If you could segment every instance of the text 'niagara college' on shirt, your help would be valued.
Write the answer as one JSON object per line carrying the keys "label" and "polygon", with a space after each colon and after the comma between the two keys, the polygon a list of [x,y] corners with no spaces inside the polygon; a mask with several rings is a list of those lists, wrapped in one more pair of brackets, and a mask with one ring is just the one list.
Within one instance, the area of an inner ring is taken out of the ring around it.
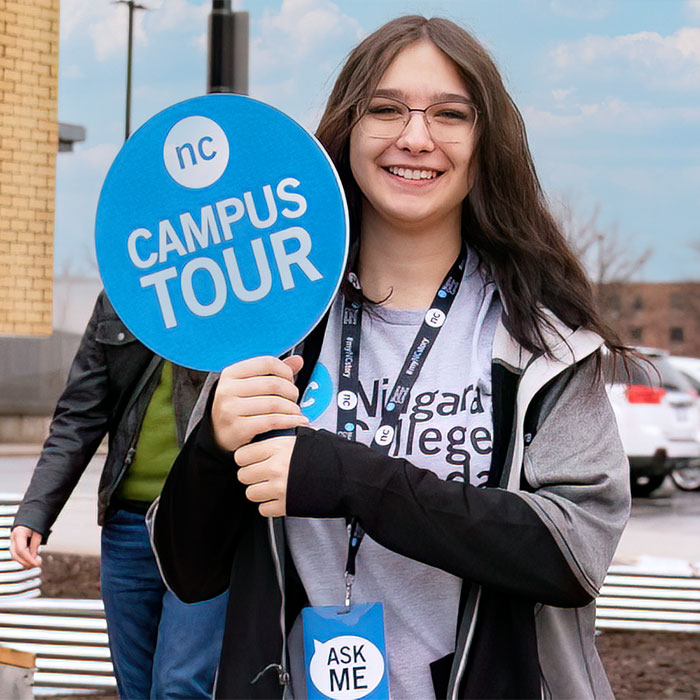
{"label": "text 'niagara college' on shirt", "polygon": [[[477,258],[470,250],[461,286],[446,320],[399,418],[389,456],[405,458],[416,466],[434,471],[441,479],[483,485],[488,477],[492,451],[491,360],[493,339],[501,308],[492,283],[486,284],[477,267]],[[434,698],[429,664],[454,651],[461,582],[457,577],[395,553],[374,542],[368,534],[358,555],[353,600],[357,603],[381,601],[384,605],[387,647],[389,656],[391,696],[399,698]],[[362,321],[357,414],[357,441],[369,445],[380,423],[382,410],[426,311],[377,307],[365,310]],[[344,598],[344,574],[348,537],[345,519],[285,518],[291,555],[312,605],[341,605]],[[319,358],[301,402],[303,412],[311,419],[311,427],[336,431],[338,378],[338,350],[340,341],[342,300],[337,299],[332,307]],[[303,680],[303,656],[298,619],[289,640],[295,696]]]}

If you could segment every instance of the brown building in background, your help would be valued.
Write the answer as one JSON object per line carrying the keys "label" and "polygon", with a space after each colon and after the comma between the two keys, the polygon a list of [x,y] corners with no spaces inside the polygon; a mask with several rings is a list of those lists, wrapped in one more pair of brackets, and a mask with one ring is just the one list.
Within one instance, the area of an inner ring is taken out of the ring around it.
{"label": "brown building in background", "polygon": [[643,345],[667,350],[674,355],[700,357],[700,282],[654,283],[608,283],[602,286],[599,297],[600,306],[607,320],[625,342],[631,345]]}
{"label": "brown building in background", "polygon": [[53,248],[56,155],[59,141],[57,114],[59,18],[59,0],[0,0],[0,335],[48,336],[52,330]]}

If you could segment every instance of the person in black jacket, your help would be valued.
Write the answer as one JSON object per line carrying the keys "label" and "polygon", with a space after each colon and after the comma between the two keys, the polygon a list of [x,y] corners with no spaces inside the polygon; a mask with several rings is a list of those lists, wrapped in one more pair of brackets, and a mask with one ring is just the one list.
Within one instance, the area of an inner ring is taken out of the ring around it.
{"label": "person in black jacket", "polygon": [[187,606],[165,589],[152,553],[144,521],[146,511],[157,494],[182,441],[187,421],[205,375],[166,363],[138,341],[121,322],[103,291],[99,296],[71,368],[66,387],[58,401],[51,426],[29,486],[15,518],[11,536],[12,557],[26,567],[40,566],[39,545],[47,541],[53,524],[105,435],[110,439],[98,492],[98,520],[102,530],[101,584],[112,657],[120,698],[210,697],[221,643],[226,594],[197,606]]}
{"label": "person in black jacket", "polygon": [[[629,512],[627,464],[597,364],[603,345],[619,355],[625,352],[595,312],[590,285],[549,211],[528,150],[523,123],[488,53],[469,33],[445,19],[410,16],[391,21],[363,40],[351,53],[334,86],[316,135],[336,164],[347,196],[351,221],[351,249],[344,284],[327,317],[289,358],[257,357],[234,364],[208,380],[192,418],[194,426],[166,482],[153,517],[152,536],[166,582],[185,600],[200,600],[232,586],[216,694],[220,698],[306,697],[324,675],[306,678],[305,661],[314,649],[332,684],[359,697],[369,692],[362,651],[327,651],[328,635],[303,641],[313,609],[382,603],[391,697],[408,698],[603,698],[613,696],[594,644],[595,599]],[[266,431],[292,429],[293,435],[265,436]]]}

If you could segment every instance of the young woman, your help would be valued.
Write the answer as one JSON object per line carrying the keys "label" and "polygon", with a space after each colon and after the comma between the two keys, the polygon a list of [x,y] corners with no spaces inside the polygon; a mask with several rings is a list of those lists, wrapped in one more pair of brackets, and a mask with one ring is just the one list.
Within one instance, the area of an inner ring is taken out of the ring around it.
{"label": "young woman", "polygon": [[[299,353],[283,360],[262,356],[228,367],[204,397],[202,417],[171,472],[154,523],[154,538],[166,581],[186,602],[207,599],[232,586],[217,688],[217,697],[305,697],[300,634],[300,611],[304,606],[343,605],[348,535],[366,533],[357,556],[353,602],[382,602],[392,697],[535,698],[600,698],[613,696],[594,646],[594,602],[628,515],[627,465],[598,370],[600,348],[621,349],[594,312],[589,285],[546,206],[528,149],[522,120],[488,54],[474,38],[448,20],[405,16],[382,27],[353,50],[334,87],[317,133],[340,171],[350,206],[353,238],[348,280],[324,323],[306,339]],[[257,434],[293,427],[296,434],[251,442]]]}

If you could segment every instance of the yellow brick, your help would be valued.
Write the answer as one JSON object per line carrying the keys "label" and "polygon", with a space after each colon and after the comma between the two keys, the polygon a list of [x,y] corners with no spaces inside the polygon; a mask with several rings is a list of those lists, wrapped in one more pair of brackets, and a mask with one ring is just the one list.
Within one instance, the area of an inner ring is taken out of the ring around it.
{"label": "yellow brick", "polygon": [[40,31],[52,34],[53,32],[52,20],[44,14],[45,15],[36,16],[34,19],[34,27]]}
{"label": "yellow brick", "polygon": [[40,76],[36,72],[32,70],[24,73],[21,85],[26,90],[30,92],[36,90],[39,83]]}
{"label": "yellow brick", "polygon": [[15,256],[20,257],[27,254],[28,247],[26,243],[17,242],[10,245],[10,251],[11,255]]}
{"label": "yellow brick", "polygon": [[33,114],[35,110],[39,105],[39,98],[33,93],[29,94],[17,95],[17,99],[23,107],[28,108],[22,113],[27,114]]}
{"label": "yellow brick", "polygon": [[19,58],[15,60],[15,70],[25,72],[32,72],[33,68],[32,63],[28,61],[24,58]]}
{"label": "yellow brick", "polygon": [[46,232],[46,224],[43,222],[37,220],[37,212],[32,212],[32,218],[29,222],[29,232],[34,236],[36,241],[38,236],[44,235]]}
{"label": "yellow brick", "polygon": [[17,21],[17,16],[16,12],[11,12],[7,10],[3,12],[3,18],[6,23],[6,33],[5,37],[7,38],[13,26],[15,26]]}

